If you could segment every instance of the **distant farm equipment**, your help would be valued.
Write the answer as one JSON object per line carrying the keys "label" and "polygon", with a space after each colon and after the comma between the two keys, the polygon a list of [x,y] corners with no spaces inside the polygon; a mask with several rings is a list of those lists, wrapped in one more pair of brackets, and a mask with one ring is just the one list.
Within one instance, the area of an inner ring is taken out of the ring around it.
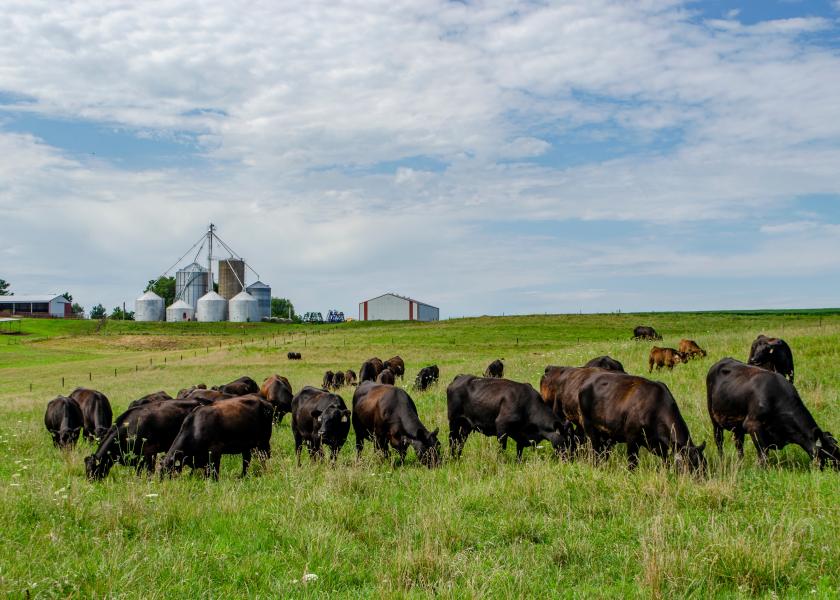
{"label": "distant farm equipment", "polygon": [[340,323],[345,322],[345,317],[343,312],[333,309],[328,311],[327,323]]}

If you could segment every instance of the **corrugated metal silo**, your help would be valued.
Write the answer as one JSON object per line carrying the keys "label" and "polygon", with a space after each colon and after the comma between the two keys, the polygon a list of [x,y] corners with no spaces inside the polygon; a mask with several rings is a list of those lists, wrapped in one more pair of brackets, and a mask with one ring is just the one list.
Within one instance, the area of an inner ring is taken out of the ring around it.
{"label": "corrugated metal silo", "polygon": [[195,308],[184,300],[177,300],[166,309],[166,318],[167,322],[192,321],[196,320],[196,312]]}
{"label": "corrugated metal silo", "polygon": [[271,287],[260,281],[258,281],[246,287],[246,291],[257,300],[257,319],[259,322],[262,318],[271,316]]}
{"label": "corrugated metal silo", "polygon": [[229,320],[233,322],[251,322],[258,321],[257,312],[257,300],[245,291],[242,291],[229,301]]}
{"label": "corrugated metal silo", "polygon": [[245,264],[244,260],[230,258],[232,259],[218,260],[219,284],[219,294],[227,300],[231,300],[235,296],[243,291],[243,286],[245,279]]}
{"label": "corrugated metal silo", "polygon": [[149,291],[144,293],[141,297],[137,298],[135,302],[135,320],[148,322],[157,321],[162,321],[164,317],[164,300],[154,292]]}
{"label": "corrugated metal silo", "polygon": [[193,263],[176,272],[176,298],[180,299],[191,305],[195,311],[198,300],[209,291],[207,269],[196,263]]}
{"label": "corrugated metal silo", "polygon": [[211,322],[226,321],[228,304],[224,298],[214,291],[210,291],[198,300],[196,314],[197,320],[201,322]]}

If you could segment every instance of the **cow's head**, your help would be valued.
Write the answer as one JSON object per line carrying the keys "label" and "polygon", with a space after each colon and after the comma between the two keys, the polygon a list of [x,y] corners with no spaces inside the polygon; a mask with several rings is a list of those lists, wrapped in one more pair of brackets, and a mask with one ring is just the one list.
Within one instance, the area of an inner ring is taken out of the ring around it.
{"label": "cow's head", "polygon": [[419,430],[416,438],[412,439],[404,438],[402,443],[407,443],[412,445],[421,463],[430,468],[434,467],[440,464],[441,450],[440,452],[441,445],[438,439],[439,428],[431,432],[424,429]]}
{"label": "cow's head", "polygon": [[350,429],[350,410],[335,405],[331,405],[322,411],[318,409],[312,411],[312,415],[315,425],[317,437],[321,439],[323,443],[334,449],[340,448],[345,442]]}
{"label": "cow's head", "polygon": [[68,427],[60,429],[58,436],[58,446],[62,448],[72,448],[76,443],[80,435],[82,427],[80,426],[73,428]]}
{"label": "cow's head", "polygon": [[687,445],[675,453],[675,463],[678,469],[684,469],[696,474],[705,476],[707,469],[707,462],[704,455],[706,445],[705,441],[698,446],[689,441]]}
{"label": "cow's head", "polygon": [[570,449],[573,431],[573,425],[568,421],[555,420],[553,424],[553,431],[544,435],[545,439],[550,442],[556,453],[564,453]]}
{"label": "cow's head", "polygon": [[823,468],[826,462],[830,463],[835,469],[840,469],[840,446],[837,441],[831,433],[826,431],[817,431],[815,446],[816,454],[819,459],[820,467]]}
{"label": "cow's head", "polygon": [[756,347],[748,361],[748,364],[755,365],[757,366],[770,364],[773,362],[775,353],[775,344],[767,341],[761,341]]}
{"label": "cow's head", "polygon": [[92,454],[84,459],[87,478],[92,481],[98,481],[104,479],[108,474],[113,463],[113,461],[108,457],[99,457],[95,454]]}

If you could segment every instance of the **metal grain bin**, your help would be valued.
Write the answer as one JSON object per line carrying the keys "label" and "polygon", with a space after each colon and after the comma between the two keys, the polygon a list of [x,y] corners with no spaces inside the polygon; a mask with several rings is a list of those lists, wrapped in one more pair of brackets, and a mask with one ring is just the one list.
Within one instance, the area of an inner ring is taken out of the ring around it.
{"label": "metal grain bin", "polygon": [[135,320],[148,322],[157,321],[162,321],[164,317],[164,300],[154,292],[148,291],[135,300]]}
{"label": "metal grain bin", "polygon": [[196,319],[196,311],[194,307],[184,300],[177,300],[166,309],[166,322],[193,321]]}
{"label": "metal grain bin", "polygon": [[258,302],[251,295],[244,291],[238,294],[229,301],[229,320],[233,322],[251,322],[260,321],[257,316]]}
{"label": "metal grain bin", "polygon": [[225,321],[227,317],[228,302],[217,293],[213,291],[206,294],[199,299],[197,304],[196,317],[199,322],[214,322]]}
{"label": "metal grain bin", "polygon": [[198,300],[209,291],[208,278],[208,274],[207,269],[196,263],[193,263],[176,272],[176,298],[184,301],[192,306],[193,310],[196,309]]}
{"label": "metal grain bin", "polygon": [[245,261],[232,258],[218,261],[219,285],[219,294],[227,300],[230,300],[239,293],[243,291],[243,286],[245,279]]}
{"label": "metal grain bin", "polygon": [[246,287],[246,291],[257,301],[257,321],[271,316],[271,286],[258,281]]}

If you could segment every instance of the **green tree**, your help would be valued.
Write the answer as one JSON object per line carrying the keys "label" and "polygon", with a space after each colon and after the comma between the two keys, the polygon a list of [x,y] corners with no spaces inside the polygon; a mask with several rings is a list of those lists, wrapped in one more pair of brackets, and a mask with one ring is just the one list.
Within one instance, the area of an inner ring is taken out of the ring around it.
{"label": "green tree", "polygon": [[0,279],[0,296],[1,296],[14,295],[8,291],[10,284],[6,281],[4,279]]}
{"label": "green tree", "polygon": [[73,301],[73,296],[68,292],[66,292],[61,295],[69,302],[72,303]]}
{"label": "green tree", "polygon": [[175,301],[176,291],[176,281],[175,277],[162,277],[156,280],[150,280],[144,291],[152,291],[164,300],[164,306],[169,306]]}
{"label": "green tree", "polygon": [[101,303],[96,305],[92,309],[90,313],[90,319],[102,319],[106,317],[106,310]]}
{"label": "green tree", "polygon": [[84,307],[79,304],[74,302],[72,305],[72,311],[74,315],[84,314]]}
{"label": "green tree", "polygon": [[109,318],[113,320],[134,320],[134,312],[129,310],[124,311],[120,306],[114,308]]}
{"label": "green tree", "polygon": [[271,300],[271,313],[272,317],[289,318],[294,320],[298,320],[292,303],[289,299],[272,297]]}

